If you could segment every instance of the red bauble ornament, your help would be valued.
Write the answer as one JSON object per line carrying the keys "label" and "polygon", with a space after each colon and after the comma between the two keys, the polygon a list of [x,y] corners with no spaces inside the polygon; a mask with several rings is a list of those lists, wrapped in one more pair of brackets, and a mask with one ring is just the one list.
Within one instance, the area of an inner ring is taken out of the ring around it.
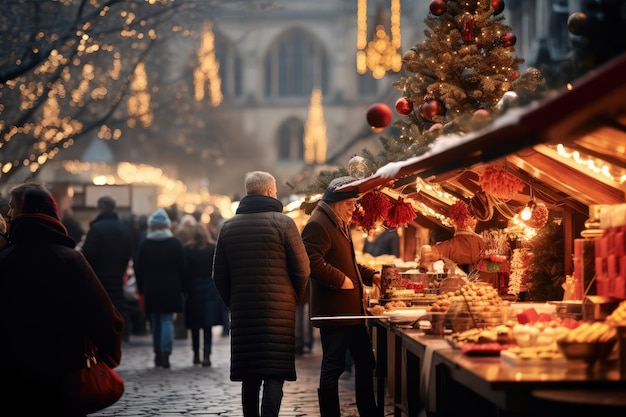
{"label": "red bauble ornament", "polygon": [[491,0],[491,8],[494,10],[493,15],[497,15],[501,13],[504,9],[505,5],[503,0]]}
{"label": "red bauble ornament", "polygon": [[409,99],[406,97],[401,97],[396,101],[395,106],[396,111],[401,115],[405,116],[411,113],[413,109],[413,102]]}
{"label": "red bauble ornament", "polygon": [[519,76],[520,75],[519,71],[512,71],[508,76],[509,80],[513,81],[516,80]]}
{"label": "red bauble ornament", "polygon": [[432,14],[438,16],[440,16],[447,11],[447,5],[445,1],[443,0],[432,0],[429,7]]}
{"label": "red bauble ornament", "polygon": [[464,13],[462,20],[462,26],[463,28],[461,32],[461,37],[464,42],[474,42],[474,22],[473,17],[468,13]]}
{"label": "red bauble ornament", "polygon": [[503,47],[510,47],[515,45],[516,41],[516,36],[513,32],[508,32],[500,38],[500,41]]}
{"label": "red bauble ornament", "polygon": [[427,95],[423,104],[419,106],[419,112],[422,117],[429,121],[433,121],[434,116],[439,116],[445,114],[445,107],[440,101],[433,98],[428,98],[433,96]]}
{"label": "red bauble ornament", "polygon": [[380,131],[389,125],[392,119],[392,112],[390,108],[386,104],[382,103],[377,103],[370,106],[366,114],[366,118],[368,123],[374,131]]}

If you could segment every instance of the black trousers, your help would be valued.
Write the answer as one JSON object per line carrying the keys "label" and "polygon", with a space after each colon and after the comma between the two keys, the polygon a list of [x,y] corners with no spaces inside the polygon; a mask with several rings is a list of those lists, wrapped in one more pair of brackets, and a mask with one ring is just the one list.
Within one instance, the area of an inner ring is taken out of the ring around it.
{"label": "black trousers", "polygon": [[346,351],[349,351],[354,361],[355,393],[357,408],[361,417],[375,415],[376,406],[373,381],[375,362],[370,335],[365,325],[350,326],[320,327],[320,335],[323,352],[320,379],[320,392],[327,393],[334,392],[338,397],[338,381],[345,368]]}

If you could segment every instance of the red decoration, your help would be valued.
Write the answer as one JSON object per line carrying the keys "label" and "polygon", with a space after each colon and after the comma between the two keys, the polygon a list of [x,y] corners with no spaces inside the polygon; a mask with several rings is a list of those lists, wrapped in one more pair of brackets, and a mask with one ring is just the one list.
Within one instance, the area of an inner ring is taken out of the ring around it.
{"label": "red decoration", "polygon": [[518,78],[520,74],[519,71],[512,71],[508,76],[509,80],[513,81],[517,79]]}
{"label": "red decoration", "polygon": [[461,32],[461,39],[465,42],[474,42],[474,22],[473,18],[469,13],[465,13],[462,18],[462,26],[463,28]]}
{"label": "red decoration", "polygon": [[445,13],[447,9],[447,5],[445,1],[443,0],[432,0],[429,7],[430,10],[433,15],[440,16],[444,13]]}
{"label": "red decoration", "polygon": [[445,108],[443,104],[439,100],[435,99],[433,94],[427,94],[424,99],[424,103],[419,107],[420,116],[429,121],[433,121],[434,116],[439,116],[445,114]]}
{"label": "red decoration", "polygon": [[473,225],[474,221],[470,213],[468,204],[461,200],[457,200],[456,202],[449,207],[449,216],[451,220],[456,226],[458,228],[465,228],[469,226]]}
{"label": "red decoration", "polygon": [[504,9],[505,5],[503,0],[491,0],[491,8],[494,10],[493,15],[497,15],[501,13]]}
{"label": "red decoration", "polygon": [[376,103],[369,107],[366,115],[367,123],[371,126],[373,130],[377,130],[380,131],[389,125],[392,119],[392,112],[390,108],[386,104],[382,103]]}
{"label": "red decoration", "polygon": [[353,215],[353,221],[365,230],[371,230],[377,222],[383,221],[387,218],[389,210],[393,205],[385,195],[378,191],[375,190],[364,195],[359,202],[361,210],[356,211]]}
{"label": "red decoration", "polygon": [[389,209],[388,214],[386,221],[386,224],[391,227],[395,227],[406,224],[411,221],[415,218],[417,214],[410,203],[404,201],[402,197],[398,197],[397,202]]}
{"label": "red decoration", "polygon": [[400,115],[404,115],[405,116],[411,113],[413,109],[413,102],[409,99],[406,97],[401,97],[396,101],[395,106],[396,110]]}
{"label": "red decoration", "polygon": [[515,45],[516,41],[516,36],[513,32],[508,32],[500,38],[500,41],[503,47],[510,47]]}
{"label": "red decoration", "polygon": [[520,191],[524,188],[524,183],[516,177],[506,171],[502,168],[496,165],[491,164],[486,166],[484,171],[480,177],[479,182],[482,189],[488,194],[492,195],[494,197],[509,200],[515,196]]}

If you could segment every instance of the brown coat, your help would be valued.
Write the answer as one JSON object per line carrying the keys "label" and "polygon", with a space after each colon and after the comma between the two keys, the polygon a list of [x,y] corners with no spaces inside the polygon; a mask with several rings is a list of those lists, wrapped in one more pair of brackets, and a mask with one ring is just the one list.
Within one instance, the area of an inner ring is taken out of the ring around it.
{"label": "brown coat", "polygon": [[[303,229],[302,236],[311,264],[311,317],[350,315],[364,315],[363,294],[363,287],[359,278],[359,273],[364,285],[372,285],[372,278],[377,271],[366,266],[358,264],[354,255],[354,249],[351,241],[325,211],[324,207],[318,206]],[[314,326],[318,327],[327,326],[338,326],[362,324],[363,320],[330,320],[326,321],[314,321]],[[354,289],[340,289],[346,275],[354,282]]]}

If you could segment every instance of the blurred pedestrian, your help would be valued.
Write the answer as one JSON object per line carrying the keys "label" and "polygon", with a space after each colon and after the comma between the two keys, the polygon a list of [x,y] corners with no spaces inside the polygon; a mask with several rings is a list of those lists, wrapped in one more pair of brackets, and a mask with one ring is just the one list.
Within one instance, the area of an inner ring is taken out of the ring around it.
{"label": "blurred pedestrian", "polygon": [[[133,253],[133,243],[131,231],[119,218],[116,208],[116,200],[110,196],[105,195],[98,198],[96,203],[98,214],[90,224],[82,245],[81,250],[94,270],[115,306],[123,316],[126,322],[130,322],[124,291],[124,277]],[[124,339],[128,340],[131,327],[128,323]]]}
{"label": "blurred pedestrian", "polygon": [[[193,364],[202,364],[202,366],[211,366],[210,356],[212,351],[212,326],[221,325],[222,321],[221,311],[223,303],[212,278],[213,266],[213,258],[215,250],[215,242],[210,235],[206,226],[200,222],[196,222],[192,227],[192,232],[187,242],[184,242],[186,251],[187,265],[184,282],[185,300],[185,327],[191,331],[193,358]],[[202,336],[202,359],[200,359],[201,334]]]}
{"label": "blurred pedestrian", "polygon": [[152,339],[155,356],[154,362],[156,367],[170,368],[169,358],[173,350],[174,328],[174,313],[183,312],[183,276],[186,268],[184,248],[179,239],[174,236],[171,229],[172,223],[167,213],[163,208],[159,208],[148,218],[148,232],[145,239],[140,244],[134,266],[138,289],[144,298],[144,308],[150,319]]}
{"label": "blurred pedestrian", "polygon": [[67,228],[68,234],[76,243],[76,245],[82,244],[82,240],[85,233],[83,227],[70,209],[64,209],[61,220],[62,224]]}
{"label": "blurred pedestrian", "polygon": [[388,255],[393,255],[398,259],[400,255],[399,244],[399,236],[396,229],[388,230],[385,229],[368,235],[364,242],[363,249],[363,253],[368,253],[373,256]]}
{"label": "blurred pedestrian", "polygon": [[[350,224],[358,195],[357,191],[347,192],[338,192],[337,188],[357,179],[350,177],[340,177],[331,181],[322,198],[303,229],[302,236],[311,264],[311,301],[312,317],[366,315],[363,297],[365,286],[380,285],[380,274],[371,268],[357,263],[353,244],[351,239]],[[335,417],[340,415],[339,392],[338,380],[345,369],[346,350],[349,350],[354,362],[355,374],[355,389],[357,406],[360,417],[372,417],[378,415],[374,394],[373,377],[375,362],[370,335],[364,320],[357,319],[315,321],[314,325],[319,327],[323,353],[318,394],[321,417]]]}
{"label": "blurred pedestrian", "polygon": [[[231,357],[230,380],[242,382],[242,397],[243,413],[245,417],[278,417],[282,399],[284,380],[296,381],[295,356],[295,312],[297,304],[303,301],[310,270],[308,258],[298,229],[293,219],[282,213],[283,205],[277,198],[276,179],[268,172],[257,171],[247,173],[244,180],[246,195],[240,202],[235,215],[224,222],[219,233],[215,255],[213,276],[219,293],[231,312]],[[259,397],[261,385],[264,387],[259,415]]]}
{"label": "blurred pedestrian", "polygon": [[[57,415],[75,417],[86,415],[77,408],[72,400],[80,388],[79,370],[85,366],[85,345],[87,339],[97,348],[99,356],[112,367],[118,366],[121,360],[121,347],[124,322],[84,255],[74,249],[74,243],[59,219],[57,203],[47,189],[39,184],[24,183],[10,189],[9,230],[10,246],[0,253],[0,268],[3,278],[0,282],[0,328],[4,336],[0,348],[0,372],[7,382],[0,391],[0,399],[7,409],[19,410],[26,415]],[[25,401],[31,393],[32,399]]]}

